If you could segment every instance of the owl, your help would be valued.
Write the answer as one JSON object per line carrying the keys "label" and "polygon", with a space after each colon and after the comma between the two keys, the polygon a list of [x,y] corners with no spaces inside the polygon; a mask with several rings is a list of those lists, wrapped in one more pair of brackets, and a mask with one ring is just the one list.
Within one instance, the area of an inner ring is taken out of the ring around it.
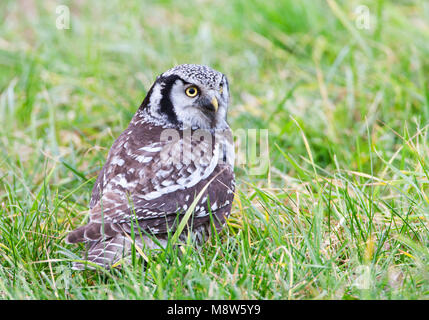
{"label": "owl", "polygon": [[221,231],[231,211],[235,187],[234,170],[234,150],[231,130],[227,122],[227,113],[229,97],[229,86],[225,75],[207,66],[191,64],[184,64],[175,67],[158,76],[125,131],[120,134],[110,149],[106,161],[97,178],[91,195],[89,219],[88,223],[70,232],[65,239],[67,243],[87,243],[87,252],[83,259],[92,263],[74,262],[73,269],[92,268],[92,264],[107,268],[130,255],[133,245],[141,248],[158,249],[166,245],[194,200],[198,201],[179,238],[183,240],[189,236],[196,245],[204,242],[213,230]]}

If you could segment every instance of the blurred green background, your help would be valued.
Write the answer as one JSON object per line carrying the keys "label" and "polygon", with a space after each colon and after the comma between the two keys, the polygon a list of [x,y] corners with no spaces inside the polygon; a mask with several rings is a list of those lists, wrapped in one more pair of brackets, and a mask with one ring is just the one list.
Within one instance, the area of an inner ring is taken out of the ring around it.
{"label": "blurred green background", "polygon": [[[91,141],[94,134],[103,139],[102,131],[111,128],[114,137],[123,129],[139,105],[156,76],[176,64],[185,63],[207,64],[227,74],[231,83],[232,100],[229,119],[233,128],[269,128],[271,139],[283,149],[298,154],[304,152],[302,140],[291,117],[298,121],[314,150],[315,161],[324,167],[332,166],[334,153],[339,162],[355,169],[368,169],[370,156],[356,155],[357,144],[366,144],[368,126],[383,149],[391,150],[398,139],[390,127],[402,135],[405,126],[413,132],[429,121],[428,64],[428,3],[424,1],[299,1],[217,1],[155,1],[64,2],[27,0],[1,2],[0,84],[3,94],[1,113],[5,131],[26,131],[25,136],[9,136],[13,141],[28,146],[24,152],[31,161],[37,161],[37,148],[48,142],[52,144],[50,150],[56,155],[64,155],[69,146],[65,140],[74,141],[73,147],[87,149],[89,145],[101,144],[101,140]],[[70,30],[58,30],[56,7],[65,4],[70,8]],[[366,4],[369,10],[370,29],[358,29],[356,9]],[[8,104],[7,90],[15,95],[12,106]],[[49,133],[52,139],[37,139]],[[274,155],[273,161],[282,160]],[[61,152],[58,143],[65,149]]]}
{"label": "blurred green background", "polygon": [[[32,297],[98,297],[55,292],[55,281],[49,284],[33,275],[44,271],[52,279],[61,273],[42,263],[30,266],[30,262],[63,258],[62,237],[83,220],[93,182],[113,141],[128,124],[157,75],[180,63],[207,64],[229,76],[231,102],[228,118],[232,129],[269,129],[270,165],[266,175],[250,176],[247,165],[236,167],[240,196],[235,208],[227,238],[239,239],[245,230],[258,243],[265,246],[270,234],[276,234],[280,240],[269,245],[271,253],[283,245],[292,250],[291,261],[283,262],[271,256],[280,273],[279,279],[290,279],[290,262],[319,266],[324,278],[304,268],[291,274],[297,286],[271,283],[261,271],[261,284],[229,282],[217,294],[183,288],[172,295],[158,293],[154,297],[205,298],[421,298],[428,295],[428,200],[429,48],[429,3],[423,0],[371,1],[308,0],[254,1],[237,0],[231,1],[61,1],[3,0],[0,4],[0,175],[1,228],[0,247],[3,280],[0,290],[6,298],[22,297],[20,291],[12,287],[18,269],[29,274],[20,280],[40,289],[23,294]],[[362,265],[370,267],[373,291],[356,289],[354,269]],[[61,14],[55,10],[65,4],[70,11],[70,28],[62,30],[55,27]],[[322,250],[315,238],[304,239],[317,231],[326,239],[332,236],[337,244]],[[252,258],[252,251],[241,252],[238,244],[230,268],[242,268],[241,254]],[[263,221],[265,214],[280,223],[274,226]],[[39,234],[51,234],[52,242],[35,235]],[[115,292],[114,298],[131,297],[125,293]],[[201,272],[219,285],[223,281]],[[256,229],[249,228],[246,214]],[[331,226],[341,225],[334,235]],[[314,260],[314,254],[327,257]],[[75,278],[86,284],[87,278]],[[402,281],[392,280],[392,273]],[[361,28],[366,20],[369,28]],[[160,287],[154,279],[151,285]]]}

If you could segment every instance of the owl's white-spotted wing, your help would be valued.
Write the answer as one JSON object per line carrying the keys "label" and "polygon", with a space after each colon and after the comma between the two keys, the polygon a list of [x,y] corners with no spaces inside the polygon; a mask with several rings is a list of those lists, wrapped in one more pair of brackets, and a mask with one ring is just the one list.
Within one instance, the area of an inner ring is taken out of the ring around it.
{"label": "owl's white-spotted wing", "polygon": [[201,189],[215,176],[214,180],[203,195],[195,210],[193,225],[195,227],[208,221],[210,211],[214,214],[218,213],[222,224],[225,219],[224,215],[229,213],[233,198],[234,184],[233,170],[230,163],[223,163],[232,144],[230,131],[226,131],[216,138],[212,135],[205,135],[203,139],[195,139],[191,132],[177,131],[170,134],[174,137],[170,140],[165,139],[165,129],[147,124],[135,126],[133,121],[114,143],[110,151],[106,162],[95,184],[90,205],[91,209],[90,221],[97,223],[110,223],[114,225],[119,225],[126,230],[131,226],[132,220],[137,221],[140,227],[154,233],[166,233],[173,226],[178,214],[184,213]]}

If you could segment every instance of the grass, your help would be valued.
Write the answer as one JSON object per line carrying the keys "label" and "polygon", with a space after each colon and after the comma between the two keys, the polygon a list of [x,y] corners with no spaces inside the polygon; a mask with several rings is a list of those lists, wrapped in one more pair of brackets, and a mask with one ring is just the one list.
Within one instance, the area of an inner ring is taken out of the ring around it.
{"label": "grass", "polygon": [[[98,6],[81,1],[1,1],[0,6],[0,264],[0,299],[405,299],[428,299],[429,295],[429,146],[429,4],[425,1],[261,1],[164,1],[118,1],[100,2]],[[181,249],[170,247],[159,253],[146,252],[146,269],[137,251],[131,264],[108,272],[78,272],[70,270],[71,260],[78,259],[82,248],[64,244],[63,239],[69,231],[85,222],[92,185],[113,141],[126,126],[157,75],[179,63],[209,64],[228,75],[232,92],[229,121],[233,129],[269,129],[269,167],[264,175],[250,175],[251,164],[236,166],[238,190],[228,227],[201,249],[185,243]],[[69,30],[56,30],[56,6],[60,4],[69,5],[71,16]],[[357,28],[355,10],[358,5],[367,5],[371,13],[369,30]]]}

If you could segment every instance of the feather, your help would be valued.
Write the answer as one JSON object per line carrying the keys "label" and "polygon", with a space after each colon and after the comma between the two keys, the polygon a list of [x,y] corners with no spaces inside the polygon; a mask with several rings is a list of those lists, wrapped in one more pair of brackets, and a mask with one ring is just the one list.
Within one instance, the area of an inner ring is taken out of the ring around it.
{"label": "feather", "polygon": [[[104,267],[110,266],[129,253],[130,246],[129,235],[135,233],[137,242],[153,247],[157,247],[146,234],[151,234],[165,242],[168,232],[174,232],[196,196],[209,181],[213,180],[202,196],[192,217],[188,222],[189,228],[185,228],[184,237],[189,229],[199,241],[211,232],[210,215],[211,211],[216,231],[220,231],[230,213],[235,187],[233,167],[234,153],[232,134],[224,118],[217,121],[210,120],[208,126],[217,125],[203,130],[196,128],[184,129],[174,111],[175,107],[170,100],[170,92],[178,81],[187,81],[212,90],[222,82],[223,86],[227,86],[226,78],[220,73],[209,68],[195,65],[183,65],[168,71],[157,79],[127,128],[116,140],[109,151],[106,161],[97,178],[93,188],[90,203],[90,214],[89,223],[70,232],[66,239],[68,243],[85,242],[89,246],[87,260]],[[85,264],[75,263],[74,268],[81,269]],[[225,111],[218,111],[216,116],[225,117]],[[202,116],[197,123],[206,119]],[[227,103],[227,96],[223,102]]]}

